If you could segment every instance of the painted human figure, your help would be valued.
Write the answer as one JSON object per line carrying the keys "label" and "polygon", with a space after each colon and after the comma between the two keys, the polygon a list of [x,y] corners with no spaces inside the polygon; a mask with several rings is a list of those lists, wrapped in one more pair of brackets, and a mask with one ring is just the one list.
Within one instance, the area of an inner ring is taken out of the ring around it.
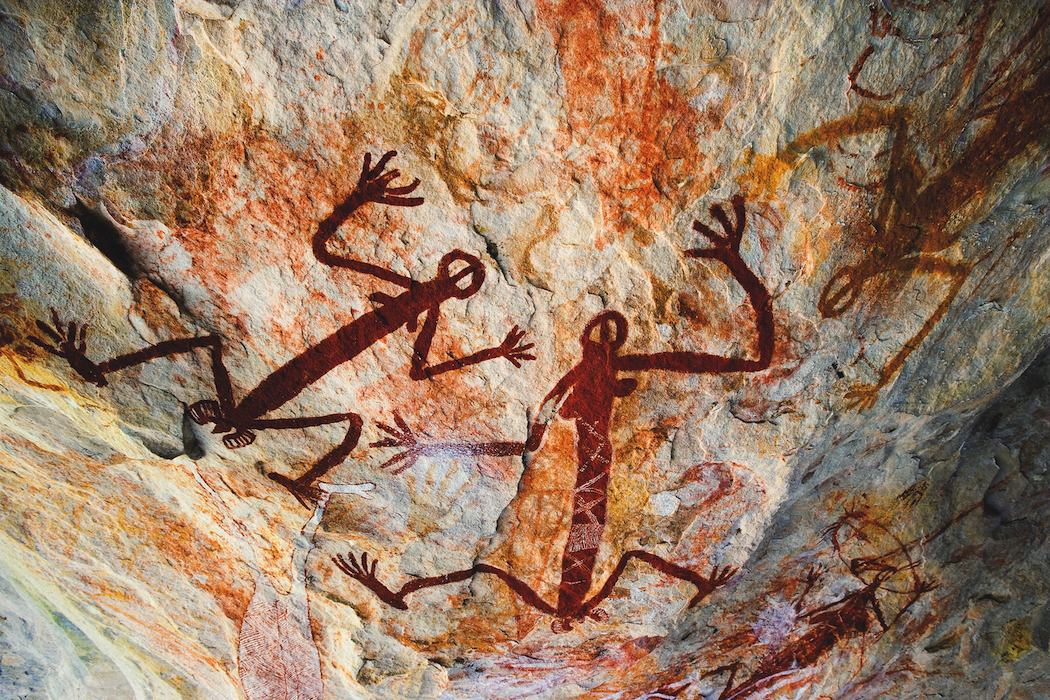
{"label": "painted human figure", "polygon": [[[893,133],[886,178],[863,189],[883,191],[870,225],[877,237],[868,244],[859,262],[838,269],[823,288],[817,307],[824,318],[837,318],[851,308],[874,279],[894,275],[923,275],[944,280],[949,289],[922,325],[877,372],[878,378],[873,383],[856,385],[846,395],[848,407],[863,411],[874,406],[880,390],[889,385],[911,353],[922,344],[949,309],[978,261],[953,260],[950,251],[958,242],[963,231],[989,212],[980,203],[997,201],[987,196],[1011,162],[1042,143],[1050,132],[1050,70],[1042,47],[1050,24],[1050,12],[1043,11],[994,66],[989,64],[986,71],[974,71],[983,59],[979,54],[997,2],[973,3],[959,19],[970,27],[971,41],[962,42],[935,62],[931,53],[924,58],[922,75],[912,75],[908,84],[959,59],[961,75],[943,83],[955,93],[944,109],[949,126],[944,132],[961,135],[951,143],[951,153],[939,154],[928,145],[920,149],[909,129],[909,114],[903,109],[871,110],[862,105],[857,115],[881,113],[888,117],[880,123],[860,118],[852,120],[860,131],[888,128]],[[930,12],[931,5],[886,2],[870,4],[874,37],[897,36],[904,47],[960,33],[960,28],[924,37],[910,36],[898,26],[902,18],[896,10]],[[884,92],[866,88],[861,73],[874,48],[872,43],[860,55],[849,74],[852,91],[869,100],[886,101],[905,88]],[[923,163],[942,160],[931,177]],[[877,71],[873,74],[901,78],[900,71]],[[788,145],[797,155],[811,149]],[[984,76],[980,85],[971,84],[975,76]],[[886,52],[895,61],[899,60],[896,52]],[[814,138],[805,136],[799,140],[814,143]]]}
{"label": "painted human figure", "polygon": [[[781,679],[813,666],[838,645],[855,637],[863,636],[871,630],[874,618],[885,633],[923,594],[933,589],[934,585],[915,576],[910,599],[888,624],[876,595],[895,574],[915,568],[915,561],[901,568],[887,563],[884,557],[856,558],[850,561],[850,573],[865,585],[832,602],[802,613],[797,619],[806,625],[806,631],[763,658],[749,678],[737,687],[732,686],[735,676],[740,669],[739,662],[724,666],[707,673],[704,678],[729,670],[729,681],[717,700],[736,700],[766,689]],[[803,600],[816,582],[819,574],[811,569],[802,593],[795,605],[796,612],[801,611]],[[865,581],[865,575],[872,575],[871,582]]]}
{"label": "painted human figure", "polygon": [[421,456],[508,455],[539,450],[548,424],[556,415],[576,424],[576,473],[570,530],[563,554],[557,604],[549,605],[524,582],[495,567],[485,564],[443,576],[414,580],[394,594],[375,577],[376,563],[363,553],[360,562],[350,553],[348,560],[339,555],[334,560],[345,573],[365,584],[387,603],[404,610],[406,595],[419,589],[464,580],[479,572],[498,575],[528,604],[555,617],[551,627],[556,633],[570,630],[573,623],[588,617],[603,620],[608,615],[596,606],[609,595],[631,558],[644,561],[663,573],[692,583],[699,589],[688,605],[694,605],[732,577],[733,570],[715,568],[707,578],[643,550],[626,551],[602,588],[592,598],[587,598],[606,520],[608,482],[613,455],[609,424],[616,398],[630,395],[637,388],[637,380],[621,373],[659,370],[683,373],[722,373],[759,371],[770,366],[774,345],[774,326],[769,293],[740,257],[739,247],[747,220],[742,196],[732,199],[736,221],[731,223],[721,206],[712,206],[710,210],[725,232],[722,236],[698,221],[692,227],[710,240],[714,247],[686,251],[687,257],[717,260],[726,266],[746,292],[756,317],[758,357],[754,359],[729,358],[702,353],[680,351],[645,354],[620,354],[628,334],[627,320],[617,311],[604,311],[591,319],[580,338],[583,354],[581,361],[560,380],[544,400],[526,443],[445,443],[437,445],[421,445],[399,417],[399,429],[382,426],[391,436],[375,445],[407,447],[405,451],[387,463],[388,467],[403,460],[405,469]]}
{"label": "painted human figure", "polygon": [[407,185],[392,186],[400,171],[384,169],[397,152],[389,151],[372,167],[370,154],[365,155],[361,177],[348,198],[320,223],[312,241],[314,255],[323,263],[367,274],[405,289],[398,297],[376,292],[369,297],[375,307],[275,370],[239,402],[235,399],[229,374],[222,361],[222,339],[215,335],[165,341],[97,364],[86,357],[86,325],[64,324],[53,310],[54,327],[38,321],[38,326],[56,345],[34,338],[41,347],[68,360],[72,368],[85,380],[105,387],[108,374],[151,360],[205,348],[210,351],[217,400],[198,401],[190,406],[189,415],[198,424],[214,424],[214,433],[224,433],[223,444],[230,449],[245,447],[255,441],[254,430],[302,428],[344,422],[350,426],[342,442],[296,479],[272,472],[268,476],[285,487],[307,508],[321,496],[314,483],[332,468],[341,463],[355,447],[361,434],[362,418],[354,413],[335,413],[316,417],[265,418],[324,376],[405,325],[414,333],[422,316],[411,359],[410,377],[420,380],[496,358],[506,358],[516,366],[535,357],[529,353],[533,344],[521,344],[524,333],[514,327],[500,345],[432,366],[428,359],[443,303],[451,299],[465,299],[478,292],[485,278],[485,270],[478,257],[457,249],[442,257],[436,277],[420,282],[375,265],[333,254],[327,247],[340,225],[354,212],[369,202],[405,207],[420,206],[422,197],[407,197],[420,184],[418,179]]}

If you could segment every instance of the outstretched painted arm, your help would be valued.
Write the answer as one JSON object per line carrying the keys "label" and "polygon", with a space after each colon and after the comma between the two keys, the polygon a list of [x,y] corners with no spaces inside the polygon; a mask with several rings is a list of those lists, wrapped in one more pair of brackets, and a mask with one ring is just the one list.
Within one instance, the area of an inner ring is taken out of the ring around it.
{"label": "outstretched painted arm", "polygon": [[693,228],[709,239],[714,244],[712,248],[686,250],[685,256],[718,260],[728,268],[747,294],[756,316],[758,359],[732,358],[700,353],[682,351],[648,354],[623,355],[618,358],[617,368],[622,371],[661,370],[688,373],[715,373],[759,371],[770,366],[774,345],[774,328],[770,294],[763,284],[747,266],[740,255],[739,249],[746,221],[743,196],[737,195],[732,199],[737,223],[731,224],[721,206],[713,205],[709,211],[720,223],[726,235],[719,235],[699,221],[694,221]]}
{"label": "outstretched painted arm", "polygon": [[88,324],[78,326],[76,322],[63,323],[56,310],[52,309],[53,327],[40,320],[35,322],[50,342],[34,337],[29,339],[51,354],[66,359],[81,378],[100,387],[108,385],[106,375],[158,358],[167,357],[201,348],[210,348],[217,368],[215,377],[220,396],[229,396],[231,391],[229,378],[221,364],[221,343],[218,336],[211,335],[165,341],[96,364],[86,356],[86,344]]}
{"label": "outstretched painted arm", "polygon": [[337,230],[353,212],[369,202],[381,203],[393,206],[412,207],[422,205],[423,197],[406,197],[420,185],[418,178],[408,185],[390,187],[391,182],[401,174],[397,168],[383,173],[388,162],[396,155],[397,151],[390,151],[383,155],[375,167],[371,167],[371,154],[365,154],[362,173],[356,186],[347,199],[336,207],[330,215],[320,223],[312,241],[313,254],[319,261],[329,266],[346,268],[396,284],[407,289],[411,283],[410,279],[386,269],[356,260],[335,255],[328,250],[327,245]]}
{"label": "outstretched painted arm", "polygon": [[519,330],[517,326],[513,327],[504,340],[499,346],[484,349],[460,358],[456,358],[437,364],[429,365],[429,354],[436,331],[440,308],[436,306],[427,312],[424,321],[414,344],[410,370],[410,377],[414,380],[428,379],[446,372],[460,369],[489,360],[504,357],[519,369],[522,362],[536,359],[529,351],[534,347],[533,343],[521,344],[526,332]]}
{"label": "outstretched painted arm", "polygon": [[[405,449],[380,466],[384,469],[399,465],[392,473],[397,474],[412,467],[420,457],[439,457],[452,459],[473,456],[519,456],[524,451],[525,443],[519,442],[455,443],[422,443],[417,440],[416,435],[396,410],[393,415],[396,427],[379,422],[377,426],[389,436],[370,444],[374,447],[399,447]],[[430,437],[425,432],[419,431],[424,435]]]}

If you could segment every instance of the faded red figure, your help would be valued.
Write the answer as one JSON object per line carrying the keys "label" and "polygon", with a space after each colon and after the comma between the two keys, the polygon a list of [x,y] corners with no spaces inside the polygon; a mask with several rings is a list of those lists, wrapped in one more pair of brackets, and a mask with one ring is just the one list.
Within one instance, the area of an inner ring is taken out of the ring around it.
{"label": "faded red figure", "polygon": [[107,384],[106,375],[150,360],[207,348],[210,352],[217,400],[198,401],[189,407],[190,417],[199,424],[215,424],[214,433],[224,433],[223,444],[230,449],[245,447],[255,441],[253,430],[302,428],[342,422],[350,424],[343,441],[295,480],[271,471],[270,478],[284,486],[307,508],[322,495],[314,483],[347,457],[359,440],[363,419],[355,413],[335,413],[316,417],[264,418],[336,368],[349,361],[391,333],[405,326],[414,333],[421,316],[422,322],[412,351],[410,376],[417,381],[493,359],[504,357],[516,366],[535,357],[529,353],[532,344],[520,344],[524,334],[514,327],[502,344],[432,366],[427,361],[443,303],[451,299],[467,299],[481,288],[486,273],[478,257],[457,249],[443,256],[434,279],[419,282],[376,265],[335,255],[326,248],[340,226],[354,212],[369,202],[411,208],[423,204],[423,198],[406,196],[416,189],[420,180],[401,186],[390,186],[400,174],[398,170],[383,171],[397,152],[389,151],[372,167],[370,154],[365,155],[361,177],[348,198],[320,223],[312,241],[313,253],[321,263],[366,274],[406,290],[397,296],[376,292],[369,297],[375,308],[281,366],[238,402],[234,397],[232,382],[222,360],[222,339],[215,335],[166,341],[97,364],[86,357],[86,326],[70,322],[65,328],[57,312],[53,311],[54,328],[37,320],[38,326],[56,345],[33,338],[44,349],[65,359],[82,378],[101,387]]}
{"label": "faded red figure", "polygon": [[352,554],[334,560],[345,573],[365,584],[388,604],[406,610],[405,595],[420,589],[468,579],[477,573],[490,573],[503,579],[525,602],[540,611],[553,615],[552,629],[556,632],[570,631],[573,623],[588,618],[603,620],[608,615],[596,606],[609,595],[631,558],[644,561],[665,574],[693,583],[698,591],[688,605],[693,606],[732,577],[733,570],[715,568],[707,578],[646,551],[632,550],[625,553],[599,592],[587,599],[606,520],[608,482],[613,455],[609,426],[615,400],[632,394],[638,381],[621,373],[659,370],[682,373],[722,373],[759,371],[770,366],[774,345],[774,330],[770,294],[740,257],[739,248],[747,219],[742,196],[732,199],[736,220],[733,224],[718,204],[709,210],[725,230],[722,236],[698,221],[692,226],[712,242],[712,248],[686,250],[687,257],[717,260],[726,266],[747,294],[756,318],[758,358],[738,359],[685,351],[644,354],[620,354],[629,333],[626,318],[617,311],[603,311],[590,321],[580,338],[583,356],[546,397],[525,443],[467,443],[421,444],[398,416],[400,430],[381,425],[391,436],[375,445],[408,447],[388,463],[406,462],[399,470],[411,466],[419,456],[510,455],[541,449],[548,424],[556,415],[575,424],[576,476],[568,541],[563,551],[557,604],[548,604],[526,583],[507,572],[487,564],[433,578],[415,579],[395,593],[376,579],[376,562],[363,553],[359,562]]}
{"label": "faded red figure", "polygon": [[[1050,8],[1042,8],[993,52],[982,52],[989,31],[999,32],[1005,17],[997,16],[998,0],[948,1],[883,0],[869,3],[872,41],[857,58],[848,76],[853,93],[872,101],[896,100],[937,74],[944,104],[940,107],[946,127],[940,144],[918,139],[927,129],[908,128],[912,118],[903,108],[887,109],[882,123],[869,123],[864,130],[886,128],[893,133],[885,177],[859,187],[880,197],[869,224],[875,237],[865,240],[857,262],[839,267],[822,290],[817,307],[824,318],[837,318],[856,305],[868,287],[867,301],[888,299],[903,288],[901,281],[920,274],[932,279],[931,290],[942,299],[919,327],[877,371],[877,380],[852,387],[846,395],[848,407],[862,411],[873,408],[881,390],[890,384],[912,352],[920,347],[947,312],[975,267],[994,251],[975,261],[961,259],[956,248],[964,231],[989,213],[980,203],[989,197],[1011,162],[1044,142],[1050,130],[1050,74],[1045,47],[1050,30]],[[811,140],[804,136],[788,146],[796,153],[805,151],[797,146]],[[879,88],[870,80],[890,81]]]}
{"label": "faded red figure", "polygon": [[[876,621],[884,634],[924,594],[934,589],[936,585],[919,577],[915,572],[918,562],[911,560],[907,547],[894,536],[889,535],[898,545],[890,551],[879,555],[855,557],[848,561],[849,574],[865,585],[836,600],[802,613],[803,602],[822,575],[816,568],[811,568],[806,577],[804,588],[794,606],[798,621],[806,630],[763,658],[747,680],[734,688],[733,681],[741,666],[740,662],[726,665],[707,673],[706,678],[729,670],[729,681],[717,700],[736,700],[790,681],[791,677],[803,670],[814,666],[840,644],[869,633]],[[871,534],[862,510],[851,509],[823,532],[830,541],[837,556],[844,560],[842,549],[845,540],[853,538],[871,545]],[[888,623],[877,594],[882,590],[909,598]],[[902,590],[891,585],[891,579],[900,573],[910,578],[910,585]]]}

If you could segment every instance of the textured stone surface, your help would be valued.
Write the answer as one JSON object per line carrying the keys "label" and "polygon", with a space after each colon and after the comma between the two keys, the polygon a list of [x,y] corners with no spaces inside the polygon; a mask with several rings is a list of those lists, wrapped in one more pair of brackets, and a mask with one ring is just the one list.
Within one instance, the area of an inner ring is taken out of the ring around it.
{"label": "textured stone surface", "polygon": [[[225,1],[69,2],[5,0],[0,14],[0,695],[31,698],[471,698],[1046,697],[1050,629],[1045,522],[1050,504],[1050,222],[1050,9],[1042,2],[832,3],[696,0],[641,2]],[[396,191],[385,203],[355,190],[365,162],[395,149]],[[276,403],[250,415],[249,392],[295,357],[326,376],[275,380],[254,396]],[[220,346],[233,391],[213,427],[199,401],[221,399],[211,349]],[[251,421],[335,415],[339,421],[317,425],[234,433]],[[463,277],[459,292],[419,291],[446,266]],[[160,343],[159,356],[118,370],[106,361]],[[329,455],[294,494],[268,475],[298,478]],[[620,320],[617,333],[584,332],[593,319]],[[342,327],[347,335],[314,356],[307,352]],[[565,583],[593,564],[590,583]]]}

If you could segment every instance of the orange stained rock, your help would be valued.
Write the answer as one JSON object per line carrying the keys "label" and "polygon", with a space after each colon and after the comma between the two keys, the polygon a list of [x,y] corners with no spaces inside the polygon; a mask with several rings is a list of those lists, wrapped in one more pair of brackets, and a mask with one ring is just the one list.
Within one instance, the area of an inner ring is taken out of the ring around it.
{"label": "orange stained rock", "polygon": [[660,39],[661,0],[649,3],[554,0],[541,1],[538,14],[554,37],[564,84],[567,127],[574,143],[584,147],[585,156],[573,164],[595,178],[611,228],[622,236],[633,221],[649,228],[662,228],[673,216],[675,208],[698,197],[706,159],[697,146],[697,135],[703,128],[720,128],[724,110],[701,112],[690,103],[690,96],[679,91],[658,71],[663,45]]}
{"label": "orange stained rock", "polygon": [[782,150],[772,155],[752,154],[751,166],[738,180],[749,198],[774,197],[784,176],[798,165],[799,160],[813,148],[822,144],[832,145],[842,138],[875,131],[900,124],[907,118],[908,112],[905,108],[893,107],[885,108],[864,104],[849,116],[828,122],[805,133],[793,140]]}

